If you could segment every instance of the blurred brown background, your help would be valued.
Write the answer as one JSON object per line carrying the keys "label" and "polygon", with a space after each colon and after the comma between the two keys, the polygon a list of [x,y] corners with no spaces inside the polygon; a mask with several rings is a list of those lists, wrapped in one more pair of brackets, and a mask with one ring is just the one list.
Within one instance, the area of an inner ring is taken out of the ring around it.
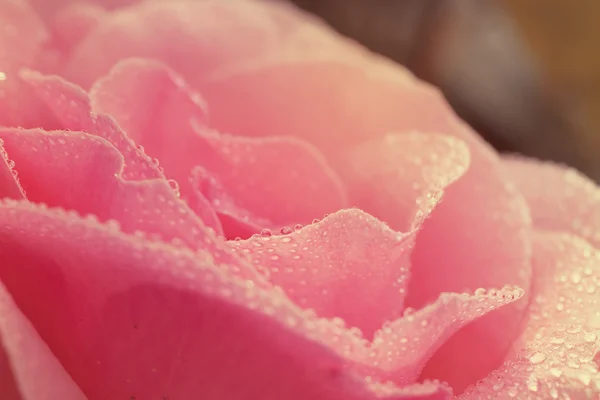
{"label": "blurred brown background", "polygon": [[450,102],[460,115],[498,149],[569,163],[600,182],[600,0],[543,0],[293,0],[297,5],[322,17],[340,32],[405,65],[419,76],[441,87]]}

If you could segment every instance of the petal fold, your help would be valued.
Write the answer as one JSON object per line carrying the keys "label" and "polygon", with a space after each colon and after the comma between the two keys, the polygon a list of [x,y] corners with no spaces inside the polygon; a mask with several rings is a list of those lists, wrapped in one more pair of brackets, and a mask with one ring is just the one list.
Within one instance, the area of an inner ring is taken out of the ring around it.
{"label": "petal fold", "polygon": [[[123,158],[117,150],[103,139],[81,132],[22,130],[11,128],[1,128],[0,137],[19,174],[21,183],[30,201],[76,211],[83,215],[91,215],[104,222],[109,221],[120,226],[122,230],[130,234],[147,235],[155,240],[172,241],[176,244],[186,246],[194,250],[209,250],[225,264],[237,258],[225,245],[174,193],[167,181],[158,179],[153,180],[131,181],[122,178]],[[249,265],[244,272],[249,277],[256,277],[254,271]]]}
{"label": "petal fold", "polygon": [[[121,154],[125,161],[123,175],[124,179],[137,180],[157,179],[166,180],[157,158],[152,159],[146,155],[143,148],[128,137],[112,117],[105,114],[92,112],[89,96],[81,88],[68,82],[57,76],[45,76],[33,71],[24,70],[21,74],[24,78],[33,88],[37,96],[41,99],[60,121],[62,129],[84,131],[103,138],[113,145]],[[206,225],[221,234],[221,227],[216,215],[206,200],[201,198],[192,204],[194,211]],[[179,186],[177,182],[170,182],[175,195],[179,196]]]}

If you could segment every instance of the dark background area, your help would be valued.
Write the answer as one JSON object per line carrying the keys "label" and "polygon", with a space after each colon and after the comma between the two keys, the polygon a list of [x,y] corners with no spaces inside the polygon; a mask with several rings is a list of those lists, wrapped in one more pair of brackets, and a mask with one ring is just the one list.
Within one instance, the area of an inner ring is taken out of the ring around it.
{"label": "dark background area", "polygon": [[575,2],[560,0],[531,1],[509,0],[292,0],[299,6],[320,16],[340,32],[408,67],[418,76],[440,87],[455,110],[483,136],[500,150],[568,163],[600,182],[600,0],[579,0]]}

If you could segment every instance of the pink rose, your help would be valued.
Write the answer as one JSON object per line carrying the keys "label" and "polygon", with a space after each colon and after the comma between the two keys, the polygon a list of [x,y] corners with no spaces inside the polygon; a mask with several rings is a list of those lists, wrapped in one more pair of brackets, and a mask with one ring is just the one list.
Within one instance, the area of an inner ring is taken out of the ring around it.
{"label": "pink rose", "polygon": [[564,167],[499,156],[455,116],[435,89],[417,81],[409,73],[339,37],[320,23],[276,1],[146,1],[118,8],[67,0],[0,0],[0,240],[0,391],[2,399],[337,400],[390,399],[594,399],[600,397],[600,189],[575,172]]}

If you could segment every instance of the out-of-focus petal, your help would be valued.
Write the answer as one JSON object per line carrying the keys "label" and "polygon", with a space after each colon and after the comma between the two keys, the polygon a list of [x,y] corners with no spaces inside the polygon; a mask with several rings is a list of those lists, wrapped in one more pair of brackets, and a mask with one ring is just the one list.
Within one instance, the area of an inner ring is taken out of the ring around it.
{"label": "out-of-focus petal", "polygon": [[4,201],[0,207],[0,246],[7,263],[0,264],[0,275],[18,305],[75,381],[90,398],[145,398],[160,397],[189,399],[201,397],[206,400],[230,398],[275,400],[284,399],[362,400],[373,399],[443,399],[448,397],[448,389],[443,385],[432,383],[399,389],[367,382],[348,369],[345,360],[323,346],[324,341],[346,333],[328,321],[316,319],[292,303],[277,289],[261,289],[244,280],[234,278],[215,265],[210,253],[197,253],[123,234],[113,227],[56,210],[48,210],[26,203]]}
{"label": "out-of-focus petal", "polygon": [[[464,175],[445,190],[444,199],[433,211],[422,227],[413,254],[407,304],[419,308],[432,301],[442,292],[459,292],[485,287],[500,287],[507,283],[528,289],[530,282],[530,248],[528,235],[530,220],[525,202],[503,174],[498,158],[490,147],[460,122],[438,92],[393,68],[375,63],[365,64],[342,61],[284,60],[259,62],[221,72],[199,85],[204,97],[211,108],[211,124],[215,128],[248,136],[287,135],[299,137],[314,144],[330,159],[365,140],[373,140],[395,132],[430,132],[448,135],[464,141],[470,152],[470,167]],[[425,373],[427,377],[440,377],[460,389],[498,366],[517,333],[525,311],[526,302],[522,301],[486,316],[459,332],[434,356]],[[502,335],[496,334],[499,325],[505,329]]]}
{"label": "out-of-focus petal", "polygon": [[[128,60],[120,63],[109,74],[94,85],[90,93],[94,110],[113,116],[124,130],[150,155],[159,159],[166,175],[180,182],[180,190],[184,198],[191,199],[196,191],[201,191],[210,201],[217,211],[247,227],[243,233],[227,224],[225,234],[229,237],[244,236],[268,228],[307,223],[330,212],[337,211],[345,206],[345,195],[339,179],[314,147],[295,138],[244,138],[212,131],[204,126],[208,119],[206,107],[198,95],[186,87],[182,79],[160,63],[144,60]],[[205,172],[196,171],[195,187],[189,183],[193,167],[199,164]]]}
{"label": "out-of-focus petal", "polygon": [[[92,112],[89,97],[82,89],[56,76],[45,76],[32,71],[23,71],[21,75],[34,89],[37,96],[42,99],[59,120],[63,129],[78,130],[87,132],[105,139],[118,149],[125,161],[123,173],[123,178],[130,180],[165,179],[163,172],[157,159],[151,159],[144,153],[144,149],[129,138],[111,117],[105,114]],[[199,197],[192,205],[194,211],[206,225],[221,234],[221,227],[217,217],[206,199]],[[177,182],[171,182],[173,192],[177,195],[179,190]]]}
{"label": "out-of-focus petal", "polygon": [[158,1],[142,2],[133,6],[117,10],[105,19],[81,42],[73,53],[65,73],[66,77],[87,88],[99,77],[106,74],[112,66],[122,59],[132,57],[144,57],[162,60],[189,79],[196,79],[228,63],[259,56],[267,53],[278,39],[273,23],[259,3],[250,1],[233,1],[208,0],[204,1]]}
{"label": "out-of-focus petal", "polygon": [[[35,329],[18,308],[4,286],[0,283],[0,393],[5,400],[54,400],[58,399],[71,400],[86,400],[86,397],[79,388],[37,333]],[[13,268],[20,268],[18,264],[9,266]]]}
{"label": "out-of-focus petal", "polygon": [[504,364],[482,381],[471,387],[459,399],[511,399],[595,399],[600,397],[600,251],[581,239],[567,234],[537,231],[534,236],[533,258],[534,262],[534,283],[532,289],[532,299],[526,330],[513,346],[513,351]]}
{"label": "out-of-focus petal", "polygon": [[[147,235],[164,241],[180,243],[194,250],[208,250],[222,263],[233,263],[237,258],[214,233],[202,223],[183,201],[177,198],[166,181],[161,179],[137,181],[126,180],[122,177],[123,159],[117,150],[103,139],[81,132],[22,130],[11,128],[1,128],[0,135],[9,157],[15,162],[15,168],[19,173],[20,181],[30,201],[42,203],[52,207],[59,207],[69,210],[74,210],[83,215],[92,215],[104,222],[109,220],[120,225],[121,229],[129,234]],[[241,274],[248,278],[256,277],[254,271],[249,265]]]}
{"label": "out-of-focus petal", "polygon": [[569,232],[582,237],[596,246],[600,246],[600,190],[597,185],[580,173],[573,169],[548,162],[544,162],[518,157],[506,157],[503,163],[510,176],[526,199],[530,209],[534,226],[542,229]]}

